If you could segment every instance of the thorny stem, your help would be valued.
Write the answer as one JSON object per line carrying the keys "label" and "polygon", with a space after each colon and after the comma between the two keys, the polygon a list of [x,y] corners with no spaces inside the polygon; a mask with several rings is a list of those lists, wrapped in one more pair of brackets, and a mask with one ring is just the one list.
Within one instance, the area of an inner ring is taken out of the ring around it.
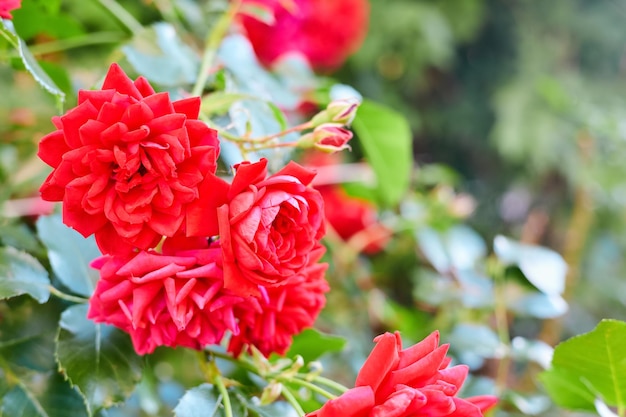
{"label": "thorny stem", "polygon": [[207,35],[203,57],[197,80],[191,92],[191,96],[200,96],[205,86],[218,49],[221,42],[228,30],[240,6],[241,0],[235,0],[230,3],[229,7],[225,13],[221,15],[214,28]]}
{"label": "thorny stem", "polygon": [[125,26],[133,36],[137,35],[143,30],[143,26],[127,11],[114,0],[97,0],[103,7],[109,11],[109,13]]}
{"label": "thorny stem", "polygon": [[73,296],[60,291],[51,285],[48,285],[48,289],[51,294],[61,299],[62,299],[73,302],[83,304],[87,303],[90,300],[86,298]]}

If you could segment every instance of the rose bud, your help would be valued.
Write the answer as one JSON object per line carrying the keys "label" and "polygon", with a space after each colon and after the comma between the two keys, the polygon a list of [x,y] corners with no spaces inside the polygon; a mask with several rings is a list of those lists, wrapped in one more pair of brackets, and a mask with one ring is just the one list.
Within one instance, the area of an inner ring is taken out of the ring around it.
{"label": "rose bud", "polygon": [[298,142],[298,148],[313,148],[328,153],[333,153],[341,151],[345,149],[350,149],[350,147],[347,143],[351,140],[353,136],[352,132],[342,127],[342,124],[332,123],[326,123],[315,128],[313,132],[303,135]]}
{"label": "rose bud", "polygon": [[314,116],[311,121],[314,127],[316,127],[326,123],[336,123],[344,125],[350,125],[355,117],[360,101],[354,98],[346,99],[335,100],[328,104],[327,108]]}

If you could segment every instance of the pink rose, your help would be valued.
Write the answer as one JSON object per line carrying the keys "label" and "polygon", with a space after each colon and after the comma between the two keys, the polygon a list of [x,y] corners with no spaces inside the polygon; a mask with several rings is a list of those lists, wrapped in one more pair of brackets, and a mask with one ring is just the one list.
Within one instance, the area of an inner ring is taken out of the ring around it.
{"label": "pink rose", "polygon": [[155,246],[163,236],[173,236],[182,226],[188,204],[198,199],[198,187],[208,173],[215,172],[219,146],[216,132],[198,119],[201,99],[197,97],[171,102],[168,93],[156,93],[142,76],[133,82],[117,64],[112,63],[101,90],[79,91],[78,105],[62,116],[52,118],[57,130],[44,137],[40,144],[38,156],[54,169],[41,187],[42,198],[49,201],[63,201],[63,222],[86,236],[94,234],[99,247],[103,253],[126,253],[136,248],[147,249]]}
{"label": "pink rose", "polygon": [[328,264],[317,263],[324,252],[324,247],[320,245],[311,252],[310,266],[303,268],[295,278],[289,280],[287,284],[271,288],[259,287],[261,295],[257,297],[250,297],[244,302],[235,305],[234,313],[238,320],[240,333],[231,337],[228,350],[237,356],[247,347],[254,345],[259,351],[267,357],[272,353],[285,354],[293,342],[293,336],[305,329],[312,327],[326,301],[325,294],[329,288],[324,276]]}
{"label": "pink rose", "polygon": [[274,15],[274,24],[268,24],[250,16],[240,16],[242,24],[260,61],[265,65],[269,66],[285,53],[298,52],[304,55],[314,69],[325,71],[333,70],[341,66],[347,56],[358,49],[366,35],[369,15],[369,4],[367,0],[294,0],[294,10],[287,10],[282,0],[244,0],[244,3],[259,4],[270,9]]}
{"label": "pink rose", "polygon": [[0,18],[5,19],[12,19],[11,11],[17,9],[21,7],[21,0],[0,0]]}
{"label": "pink rose", "polygon": [[375,339],[376,345],[362,367],[356,379],[355,386],[336,399],[328,401],[321,409],[306,415],[310,417],[402,417],[425,416],[481,417],[485,411],[495,405],[497,398],[492,396],[480,396],[463,399],[456,396],[468,374],[468,367],[464,365],[449,367],[450,358],[446,356],[448,345],[439,346],[439,333],[434,332],[422,341],[411,347],[403,350],[400,334],[385,333]]}
{"label": "pink rose", "polygon": [[164,245],[173,253],[165,255],[152,251],[143,251],[133,256],[104,256],[94,261],[92,265],[100,271],[101,278],[91,299],[88,317],[96,321],[113,325],[129,333],[137,354],[151,353],[159,346],[183,346],[200,349],[209,344],[218,344],[227,330],[235,334],[239,333],[232,307],[244,299],[223,288],[223,272],[221,262],[221,251],[218,246],[208,247],[204,239],[204,245],[193,245],[197,249],[177,248],[166,241]]}
{"label": "pink rose", "polygon": [[187,232],[189,236],[212,236],[219,233],[224,259],[225,287],[242,295],[260,295],[258,285],[272,287],[286,284],[288,280],[297,276],[303,268],[309,266],[312,253],[324,233],[323,212],[323,201],[319,192],[308,186],[314,177],[314,172],[292,162],[275,174],[267,177],[267,159],[256,163],[245,162],[238,165],[232,184],[227,184],[215,176],[209,176],[201,188],[201,196],[207,196],[192,206],[189,213]]}

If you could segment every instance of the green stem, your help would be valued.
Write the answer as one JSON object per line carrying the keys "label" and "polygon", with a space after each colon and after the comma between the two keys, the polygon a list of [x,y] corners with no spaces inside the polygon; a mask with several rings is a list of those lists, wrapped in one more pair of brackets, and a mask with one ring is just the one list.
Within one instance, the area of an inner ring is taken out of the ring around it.
{"label": "green stem", "polygon": [[256,374],[260,374],[259,373],[258,369],[251,363],[243,359],[238,359],[229,354],[216,351],[209,348],[205,348],[205,352],[206,352],[215,357],[226,360],[238,365],[243,368]]}
{"label": "green stem", "polygon": [[225,417],[233,417],[232,406],[231,407],[230,397],[222,379],[221,375],[217,374],[214,379],[214,382],[218,390],[222,396],[222,399],[224,406]]}
{"label": "green stem", "polygon": [[[507,309],[504,284],[505,279],[503,266],[496,260],[492,258],[492,276],[494,280],[494,312],[498,337],[501,344],[510,348],[510,336],[508,326]],[[511,359],[508,350],[498,363],[496,379],[496,386],[501,394],[506,388]]]}
{"label": "green stem", "polygon": [[215,26],[208,34],[205,43],[205,48],[202,61],[197,80],[191,92],[191,96],[201,96],[207,81],[215,57],[220,44],[227,32],[239,8],[241,0],[235,0],[230,3],[228,10],[220,17]]}
{"label": "green stem", "polygon": [[282,377],[278,379],[280,382],[297,384],[310,390],[316,392],[329,399],[333,399],[337,398],[337,396],[316,385],[309,382],[305,380],[297,378],[284,378]]}
{"label": "green stem", "polygon": [[45,54],[58,52],[80,47],[94,45],[120,42],[126,39],[128,36],[113,32],[101,32],[84,35],[86,36],[63,39],[57,41],[47,42],[42,44],[38,44],[28,47],[31,53],[36,56]]}
{"label": "green stem", "polygon": [[113,16],[128,29],[130,33],[134,36],[138,35],[143,29],[143,26],[127,11],[114,0],[98,0],[99,3]]}
{"label": "green stem", "polygon": [[321,376],[317,376],[313,378],[313,381],[326,386],[330,388],[334,389],[341,393],[345,393],[349,388],[345,387],[345,386],[327,378]]}
{"label": "green stem", "polygon": [[51,294],[61,299],[62,299],[73,302],[82,304],[86,303],[90,300],[86,298],[73,296],[60,291],[51,285],[47,286]]}
{"label": "green stem", "polygon": [[290,404],[293,407],[300,417],[302,417],[306,414],[302,408],[297,400],[288,388],[283,385],[282,391],[281,392],[284,397]]}

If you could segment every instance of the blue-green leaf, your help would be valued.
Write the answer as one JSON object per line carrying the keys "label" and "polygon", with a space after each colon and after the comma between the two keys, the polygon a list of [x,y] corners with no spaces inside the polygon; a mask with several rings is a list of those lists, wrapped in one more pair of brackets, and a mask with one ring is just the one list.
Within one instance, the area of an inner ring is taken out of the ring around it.
{"label": "blue-green leaf", "polygon": [[212,384],[205,383],[187,391],[180,400],[174,411],[174,415],[177,417],[210,417],[219,416],[219,409],[222,402],[222,398]]}
{"label": "blue-green leaf", "polygon": [[0,250],[0,299],[5,299],[24,294],[28,294],[40,303],[45,303],[49,298],[50,293],[49,288],[50,282],[48,274],[41,264],[33,257],[25,252],[22,252],[12,247],[2,247]]}
{"label": "blue-green leaf", "polygon": [[199,70],[200,60],[197,54],[179,38],[174,27],[168,23],[160,22],[148,28],[122,49],[128,60],[138,73],[144,76],[151,81],[166,86],[172,87],[191,84],[195,82]]}
{"label": "blue-green leaf", "polygon": [[494,251],[500,261],[507,265],[517,265],[528,280],[532,284],[540,291],[548,295],[557,295],[562,294],[564,290],[567,271],[567,265],[561,256],[554,251],[544,247],[523,244],[502,236],[497,236],[494,240]]}
{"label": "blue-green leaf", "polygon": [[89,267],[90,262],[101,255],[93,237],[85,238],[77,232],[64,225],[59,214],[40,217],[37,222],[38,235],[48,250],[48,257],[54,273],[65,286],[75,293],[87,297],[91,296],[99,276],[98,271]]}

